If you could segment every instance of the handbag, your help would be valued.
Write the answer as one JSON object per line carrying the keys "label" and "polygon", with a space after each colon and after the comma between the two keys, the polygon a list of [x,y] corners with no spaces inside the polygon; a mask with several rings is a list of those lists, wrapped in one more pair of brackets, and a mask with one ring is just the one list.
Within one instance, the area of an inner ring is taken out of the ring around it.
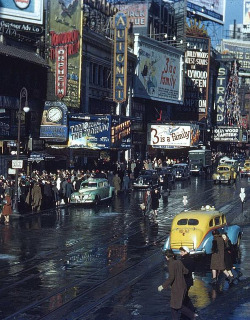
{"label": "handbag", "polygon": [[144,203],[141,203],[140,206],[141,209],[144,210],[146,209],[146,207]]}

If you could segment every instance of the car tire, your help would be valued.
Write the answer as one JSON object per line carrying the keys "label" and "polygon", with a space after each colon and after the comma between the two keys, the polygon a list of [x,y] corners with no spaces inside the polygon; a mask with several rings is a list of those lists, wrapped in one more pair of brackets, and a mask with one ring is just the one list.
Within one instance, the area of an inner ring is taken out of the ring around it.
{"label": "car tire", "polygon": [[228,183],[230,186],[231,182],[231,179],[232,178],[228,179]]}
{"label": "car tire", "polygon": [[94,200],[95,205],[101,204],[100,203],[100,198],[101,197],[97,196],[95,198],[95,202]]}
{"label": "car tire", "polygon": [[237,240],[236,244],[236,248],[238,251],[240,247],[241,237],[239,234]]}

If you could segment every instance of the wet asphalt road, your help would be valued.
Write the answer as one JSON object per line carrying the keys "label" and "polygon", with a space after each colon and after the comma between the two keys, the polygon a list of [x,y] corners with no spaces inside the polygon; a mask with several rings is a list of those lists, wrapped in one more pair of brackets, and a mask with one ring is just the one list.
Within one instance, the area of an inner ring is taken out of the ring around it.
{"label": "wet asphalt road", "polygon": [[[185,209],[196,209],[206,204],[213,205],[225,213],[229,223],[237,223],[243,225],[244,233],[241,245],[241,258],[238,267],[242,271],[241,284],[250,277],[249,236],[250,212],[247,201],[244,205],[244,213],[241,213],[240,188],[245,186],[247,198],[250,193],[250,183],[245,179],[238,179],[236,185],[213,185],[211,180],[193,176],[190,181],[176,182],[168,198],[161,197],[157,224],[152,225],[148,219],[143,218],[139,206],[143,198],[143,191],[134,191],[128,194],[121,194],[110,203],[103,204],[95,208],[71,207],[48,211],[35,216],[27,215],[19,219],[13,218],[9,226],[0,226],[1,241],[0,268],[0,319],[101,319],[125,319],[152,319],[161,320],[170,319],[170,310],[169,306],[170,292],[158,293],[157,288],[167,276],[167,268],[161,252],[163,241],[169,232],[172,218],[184,208],[182,196],[187,196],[188,202]],[[219,288],[212,288],[209,283],[211,276],[208,259],[198,259],[194,285],[190,291],[190,297],[198,310],[205,310],[225,294],[234,290],[223,279]]]}

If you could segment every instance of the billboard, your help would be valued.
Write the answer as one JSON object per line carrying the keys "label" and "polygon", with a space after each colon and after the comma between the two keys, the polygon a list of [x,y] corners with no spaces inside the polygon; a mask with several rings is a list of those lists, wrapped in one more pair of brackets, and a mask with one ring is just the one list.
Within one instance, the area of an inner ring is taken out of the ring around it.
{"label": "billboard", "polygon": [[119,4],[119,11],[120,11],[124,12],[127,16],[129,24],[129,25],[132,24],[133,26],[133,33],[139,33],[143,35],[147,36],[147,32],[148,12],[148,3],[138,3],[134,2],[134,3],[123,4]]}
{"label": "billboard", "polygon": [[187,10],[192,12],[195,11],[195,14],[203,17],[209,20],[211,20],[221,24],[224,24],[225,20],[225,16],[226,0],[187,0]]}
{"label": "billboard", "polygon": [[210,54],[210,38],[205,38],[191,37],[187,37],[187,41],[189,45],[185,53],[185,64],[186,66],[184,92],[184,106],[182,111],[185,112],[194,113],[199,115],[198,119],[201,120],[207,116],[208,100],[209,76]]}
{"label": "billboard", "polygon": [[250,0],[244,0],[243,11],[243,25],[250,25]]}
{"label": "billboard", "polygon": [[43,24],[43,4],[44,0],[1,0],[0,3],[0,19],[5,19],[17,21],[22,22],[26,22],[36,24]]}
{"label": "billboard", "polygon": [[148,136],[147,140],[147,144],[155,148],[168,148],[193,147],[198,146],[200,133],[199,126],[195,124],[186,125],[180,124],[173,125],[163,124],[149,124],[147,132]]}
{"label": "billboard", "polygon": [[73,0],[66,3],[59,0],[48,0],[48,19],[47,23],[49,32],[48,45],[50,53],[49,62],[50,67],[55,79],[55,98],[59,99],[69,107],[76,108],[80,107],[81,70],[82,57],[81,53],[82,49],[82,0]]}
{"label": "billboard", "polygon": [[69,137],[68,146],[72,148],[81,148],[101,150],[113,148],[116,149],[130,148],[131,146],[131,131],[130,133],[131,122],[128,118],[124,117],[115,116],[107,115],[90,115],[86,116],[76,115],[71,115],[69,122]]}
{"label": "billboard", "polygon": [[146,37],[141,36],[135,33],[134,52],[137,56],[137,61],[134,91],[134,97],[137,97],[154,100],[179,104],[183,100],[182,93],[183,72],[181,67],[183,58],[182,52],[175,48]]}
{"label": "billboard", "polygon": [[214,132],[213,137],[214,137],[214,141],[223,142],[239,142],[240,140],[240,128],[236,127],[221,127],[214,128]]}
{"label": "billboard", "polygon": [[250,72],[250,49],[249,42],[243,41],[237,40],[239,39],[225,40],[223,38],[222,43],[222,48],[223,52],[232,54],[233,57],[237,59],[240,64],[240,67],[246,71],[246,72]]}

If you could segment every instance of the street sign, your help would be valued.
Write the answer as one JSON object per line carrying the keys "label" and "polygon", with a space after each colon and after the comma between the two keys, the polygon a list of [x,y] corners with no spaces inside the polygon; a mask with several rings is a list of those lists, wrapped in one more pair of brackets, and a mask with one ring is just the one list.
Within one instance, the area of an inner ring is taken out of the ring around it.
{"label": "street sign", "polygon": [[22,169],[23,167],[23,160],[12,160],[12,169]]}

